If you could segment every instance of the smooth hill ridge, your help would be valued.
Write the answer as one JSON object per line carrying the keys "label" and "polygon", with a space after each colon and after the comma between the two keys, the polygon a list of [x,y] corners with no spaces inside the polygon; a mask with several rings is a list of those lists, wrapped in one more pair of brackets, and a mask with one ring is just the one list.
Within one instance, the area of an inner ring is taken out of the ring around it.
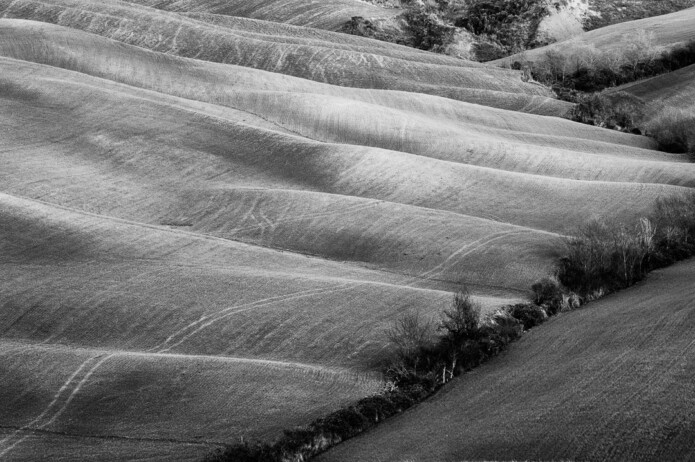
{"label": "smooth hill ridge", "polygon": [[[568,105],[553,99],[550,91],[541,86],[523,82],[519,72],[499,68],[439,55],[427,54],[401,46],[385,48],[381,45],[368,51],[327,47],[325,42],[314,39],[312,44],[288,44],[282,34],[278,37],[273,32],[275,23],[267,23],[263,40],[257,35],[249,36],[244,32],[236,33],[228,27],[217,26],[180,15],[122,2],[101,3],[84,0],[53,0],[41,2],[33,0],[0,1],[0,17],[27,19],[53,23],[97,34],[156,51],[204,60],[250,67],[337,85],[363,88],[390,89],[439,95],[445,97],[513,109],[527,109],[556,115],[567,111]],[[363,38],[365,45],[374,42]]]}
{"label": "smooth hill ridge", "polygon": [[363,435],[342,444],[317,459],[321,461],[385,461],[408,460],[431,461],[486,460],[691,460],[695,455],[692,443],[694,379],[693,355],[695,327],[695,261],[691,260],[656,272],[643,284],[590,305],[584,309],[561,315],[537,331],[526,336],[506,354],[466,375],[433,398]]}

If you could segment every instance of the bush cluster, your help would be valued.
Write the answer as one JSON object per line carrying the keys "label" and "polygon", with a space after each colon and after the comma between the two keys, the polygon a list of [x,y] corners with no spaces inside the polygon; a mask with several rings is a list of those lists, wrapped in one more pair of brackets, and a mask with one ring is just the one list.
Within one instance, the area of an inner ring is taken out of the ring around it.
{"label": "bush cluster", "polygon": [[632,224],[595,220],[580,228],[575,235],[566,239],[567,255],[561,259],[558,279],[564,286],[584,297],[593,298],[630,286],[640,280],[651,270],[690,256],[695,255],[695,193],[690,195],[659,199],[652,214]]}
{"label": "bush cluster", "polygon": [[650,266],[654,268],[664,267],[678,261],[695,255],[695,193],[682,196],[675,196],[659,199],[651,216],[651,220],[658,225],[655,240],[654,252],[650,257]]}
{"label": "bush cluster", "polygon": [[408,29],[412,37],[412,46],[419,49],[432,51],[436,52],[441,50],[452,41],[455,31],[454,27],[443,22],[436,14],[416,9],[408,9],[403,17],[408,25]]}
{"label": "bush cluster", "polygon": [[489,56],[492,60],[525,49],[540,45],[534,42],[538,27],[543,18],[548,14],[546,3],[542,0],[473,0],[465,3],[465,8],[459,9],[454,24],[467,30],[477,36],[482,36],[499,45],[502,56]]}
{"label": "bush cluster", "polygon": [[620,92],[589,94],[580,94],[574,98],[577,103],[567,116],[571,120],[591,125],[634,133],[641,134],[640,126],[645,114],[645,104],[638,98],[631,94],[620,91]]}
{"label": "bush cluster", "polygon": [[645,133],[652,137],[658,142],[660,150],[668,152],[679,153],[688,153],[690,160],[695,162],[695,111],[670,108],[665,108],[659,112],[645,125]]}
{"label": "bush cluster", "polygon": [[[521,323],[506,312],[501,311],[483,320],[480,315],[480,307],[473,301],[468,292],[462,291],[455,295],[451,308],[443,312],[441,319],[436,327],[430,322],[424,322],[418,317],[407,315],[397,321],[394,329],[388,332],[391,342],[396,348],[396,355],[386,371],[386,379],[400,388],[417,386],[430,393],[463,371],[472,369],[489,358],[497,354],[511,341],[520,335],[522,328]],[[418,328],[403,329],[404,325],[411,326],[414,320],[419,320]],[[401,346],[405,344],[412,346],[406,350]]]}
{"label": "bush cluster", "polygon": [[388,21],[367,19],[357,16],[352,18],[341,27],[340,31],[346,33],[404,45],[424,50],[436,52],[442,52],[453,40],[456,29],[446,18],[450,5],[446,0],[431,0],[423,3],[415,2],[403,2],[404,11],[399,17],[400,25],[388,24]]}
{"label": "bush cluster", "polygon": [[527,303],[521,304],[509,305],[506,309],[511,316],[522,324],[524,330],[528,330],[544,322],[548,317],[548,313],[538,305]]}

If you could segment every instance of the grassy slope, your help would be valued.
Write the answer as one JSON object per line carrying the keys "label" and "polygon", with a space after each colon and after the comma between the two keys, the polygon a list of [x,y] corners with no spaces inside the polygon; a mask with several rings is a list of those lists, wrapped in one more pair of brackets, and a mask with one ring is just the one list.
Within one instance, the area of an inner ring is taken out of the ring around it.
{"label": "grassy slope", "polygon": [[616,88],[616,92],[620,90],[633,94],[651,105],[684,109],[691,109],[695,100],[695,64],[673,72],[648,79],[632,83]]}
{"label": "grassy slope", "polygon": [[432,399],[364,435],[342,444],[319,460],[341,461],[394,460],[444,461],[465,460],[692,460],[694,456],[692,440],[695,405],[694,370],[695,300],[695,262],[691,260],[653,274],[646,283],[592,304],[581,310],[561,315],[537,331],[531,332],[503,356],[463,377]]}
{"label": "grassy slope", "polygon": [[640,0],[627,2],[618,1],[591,0],[590,8],[596,13],[589,18],[586,25],[591,29],[594,29],[618,23],[646,18],[654,16],[667,14],[695,6],[695,0],[663,0],[656,2],[649,0]]}
{"label": "grassy slope", "polygon": [[234,0],[222,2],[215,0],[194,1],[190,0],[169,0],[164,2],[157,0],[127,0],[127,1],[169,11],[189,13],[209,13],[237,17],[246,17],[302,26],[332,30],[338,30],[349,20],[354,16],[383,18],[397,15],[400,11],[380,8],[359,0],[323,0],[319,2],[308,2],[304,0]]}
{"label": "grassy slope", "polygon": [[1,0],[0,17],[32,19],[67,26],[157,51],[205,60],[251,67],[337,85],[379,89],[390,89],[433,94],[455,99],[505,108],[555,115],[566,112],[568,105],[549,98],[550,92],[543,87],[522,82],[519,73],[443,56],[421,52],[409,48],[341,34],[309,30],[301,35],[295,27],[292,34],[287,34],[288,26],[269,22],[263,23],[237,20],[206,22],[207,17],[196,19],[179,14],[160,11],[124,2],[100,2],[85,0],[17,0]]}
{"label": "grassy slope", "polygon": [[[4,342],[0,343],[3,387],[0,395],[11,413],[3,418],[2,429],[17,432],[0,436],[0,455],[15,460],[23,451],[28,459],[31,453],[26,446],[34,446],[34,458],[44,445],[43,437],[66,435],[81,437],[87,444],[91,436],[105,440],[132,440],[131,444],[160,446],[162,453],[156,455],[158,459],[182,460],[173,452],[190,445],[188,457],[197,457],[240,436],[273,438],[283,429],[296,423],[299,402],[308,409],[301,418],[311,419],[329,411],[338,403],[344,403],[375,390],[375,383],[330,369],[307,365],[244,359],[74,348],[63,346]],[[142,449],[132,446],[127,453],[110,454],[111,459],[131,460]],[[317,397],[331,395],[331,402],[317,403]],[[268,410],[261,415],[255,410],[259,406],[268,406]],[[23,437],[33,436],[39,440],[34,442]],[[21,429],[29,423],[31,430]],[[43,455],[53,458],[52,451]],[[250,430],[264,428],[263,432]]]}
{"label": "grassy slope", "polygon": [[[655,196],[677,192],[695,180],[695,172],[678,157],[654,152],[646,139],[575,124],[562,120],[481,107],[430,95],[341,87],[251,68],[185,59],[46,24],[2,20],[0,28],[0,120],[4,131],[0,143],[1,284],[3,352],[28,343],[21,351],[42,358],[48,366],[36,368],[8,353],[0,362],[13,404],[13,421],[0,421],[0,427],[30,426],[0,443],[12,459],[32,459],[31,444],[55,458],[70,456],[65,447],[97,457],[113,446],[126,459],[142,446],[129,438],[148,435],[141,443],[145,454],[160,443],[168,448],[160,456],[201,454],[218,440],[231,441],[239,435],[271,437],[282,427],[300,423],[374,389],[373,368],[383,353],[383,330],[400,312],[419,309],[433,314],[445,307],[460,279],[470,283],[487,308],[520,299],[532,281],[546,273],[557,255],[557,234],[592,215],[630,217],[644,212]],[[159,400],[140,413],[136,393],[154,397],[169,386],[182,392],[173,402]],[[112,354],[87,377],[79,367],[88,355]],[[42,399],[31,405],[20,392],[25,383],[35,384]],[[210,445],[192,445],[191,421]],[[197,367],[218,371],[193,380],[186,371]],[[105,405],[106,419],[94,423],[90,412]],[[144,44],[133,28],[122,38]],[[434,149],[421,139],[426,137],[443,139]],[[364,73],[378,72],[365,60]],[[56,22],[80,16],[71,11]],[[232,390],[241,373],[247,381]],[[152,416],[168,415],[166,426]]]}
{"label": "grassy slope", "polygon": [[[168,229],[111,219],[5,195],[2,199],[2,313],[3,339],[0,350],[13,351],[21,341],[21,355],[2,356],[3,401],[12,412],[3,416],[2,427],[28,427],[76,436],[147,438],[164,447],[158,457],[167,460],[179,451],[166,440],[184,443],[200,438],[210,443],[195,445],[198,458],[218,442],[244,437],[274,438],[281,429],[314,418],[376,389],[378,380],[365,370],[381,350],[381,331],[397,312],[427,306],[446,306],[448,293],[397,286],[394,277],[357,268]],[[67,380],[87,356],[106,356],[110,362],[94,370],[96,375]],[[21,433],[0,443],[12,461],[28,451],[13,451]],[[55,451],[34,441],[34,450]],[[138,446],[127,446],[121,450],[139,454]],[[84,379],[84,387],[68,397]],[[20,441],[20,449],[31,441]],[[59,405],[48,405],[56,398]]]}
{"label": "grassy slope", "polygon": [[[602,50],[618,50],[632,40],[635,34],[640,32],[653,33],[654,40],[653,44],[658,47],[668,48],[695,39],[695,7],[664,15],[616,24],[593,30],[567,40],[555,43],[547,46],[529,50],[524,53],[524,59],[533,60],[543,56],[547,51],[552,50],[568,53],[575,47],[588,44]],[[491,62],[493,64],[499,64],[511,62],[519,58],[518,54]]]}
{"label": "grassy slope", "polygon": [[[274,75],[242,68],[207,64],[172,58],[162,63],[158,55],[89,36],[79,33],[67,35],[63,29],[9,20],[0,30],[6,40],[0,48],[2,54],[75,70],[162,92],[227,106],[256,114],[288,130],[320,141],[370,145],[450,161],[513,171],[577,179],[619,181],[641,181],[683,184],[680,166],[671,162],[678,158],[641,149],[651,146],[645,139],[603,130],[597,130],[560,120],[519,115],[426,96],[391,92],[338,88],[294,78],[280,78]],[[61,38],[56,43],[45,40],[44,29]],[[232,83],[227,79],[231,69],[236,77]],[[625,158],[635,159],[633,164],[624,163]],[[78,58],[69,50],[79,50]]]}

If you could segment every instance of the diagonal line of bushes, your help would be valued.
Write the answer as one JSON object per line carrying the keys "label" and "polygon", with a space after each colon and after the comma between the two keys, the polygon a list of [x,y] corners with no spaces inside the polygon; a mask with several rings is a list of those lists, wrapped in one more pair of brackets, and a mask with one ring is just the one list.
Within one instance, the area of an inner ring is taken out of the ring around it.
{"label": "diagonal line of bushes", "polygon": [[557,274],[533,284],[533,302],[504,307],[486,316],[481,316],[479,306],[464,289],[455,295],[451,307],[443,312],[438,322],[422,317],[417,313],[407,314],[396,321],[386,334],[392,346],[393,355],[385,368],[386,385],[381,393],[367,397],[312,422],[308,426],[285,431],[283,436],[274,443],[235,444],[208,456],[207,462],[233,461],[238,462],[281,461],[302,462],[345,440],[373,427],[389,417],[400,413],[433,394],[454,377],[474,368],[498,354],[527,330],[533,328],[559,312],[577,308],[583,303],[631,285],[644,278],[649,271],[695,255],[695,194],[658,200],[651,215],[629,224],[593,220],[565,240],[567,255],[560,260]]}
{"label": "diagonal line of bushes", "polygon": [[559,282],[577,294],[588,299],[595,299],[605,294],[628,287],[643,279],[649,271],[672,264],[676,261],[695,255],[695,194],[658,199],[651,216],[642,218],[632,225],[607,221],[593,221],[580,228],[575,236],[566,239],[567,255],[561,259],[558,275]]}
{"label": "diagonal line of bushes", "polygon": [[532,61],[527,61],[523,53],[509,65],[514,69],[525,69],[538,82],[551,86],[560,99],[576,102],[577,92],[591,93],[667,73],[695,64],[695,39],[667,49],[661,49],[654,44],[654,37],[642,31],[630,36],[627,44],[620,49],[603,51],[587,44],[581,45],[562,51],[551,49]]}

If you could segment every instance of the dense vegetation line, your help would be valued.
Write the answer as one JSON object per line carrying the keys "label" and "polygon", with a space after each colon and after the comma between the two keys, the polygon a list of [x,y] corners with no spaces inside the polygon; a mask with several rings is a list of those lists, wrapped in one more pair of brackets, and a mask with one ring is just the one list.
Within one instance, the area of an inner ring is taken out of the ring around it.
{"label": "dense vegetation line", "polygon": [[592,125],[650,136],[658,142],[660,151],[679,153],[688,153],[695,162],[695,111],[664,107],[648,107],[642,100],[626,92],[609,90],[614,87],[675,71],[695,64],[695,40],[661,52],[653,43],[653,38],[642,31],[634,35],[624,49],[612,51],[601,51],[590,45],[580,45],[566,52],[550,50],[539,59],[526,61],[523,54],[511,64],[512,69],[524,69],[527,80],[531,78],[551,88],[559,98],[577,104],[567,116],[570,120]]}
{"label": "dense vegetation line", "polygon": [[536,81],[552,87],[560,98],[574,103],[584,93],[594,93],[609,88],[671,72],[695,64],[695,39],[668,49],[662,50],[654,44],[654,35],[641,31],[630,36],[623,48],[614,50],[601,50],[591,45],[578,43],[576,47],[561,51],[551,49],[532,61],[526,59],[523,53],[509,65],[516,70],[526,69]]}
{"label": "dense vegetation line", "polygon": [[557,278],[561,284],[586,299],[595,299],[605,294],[628,287],[643,279],[649,271],[666,266],[682,259],[695,255],[695,193],[686,196],[665,198],[658,200],[650,216],[641,218],[637,223],[624,223],[601,221],[593,221],[580,228],[577,233],[566,240],[567,254],[561,260]]}
{"label": "dense vegetation line", "polygon": [[652,138],[658,143],[658,149],[665,152],[687,154],[690,161],[695,162],[695,109],[682,109],[666,106],[662,104],[655,104],[651,107],[637,97],[624,91],[615,91],[581,95],[573,109],[565,116],[571,120],[591,125],[637,134],[643,134]]}
{"label": "dense vegetation line", "polygon": [[559,312],[575,309],[606,294],[628,287],[643,279],[649,271],[695,255],[695,192],[688,195],[658,200],[651,214],[632,224],[594,221],[580,228],[575,235],[565,238],[566,255],[559,261],[557,274],[539,281],[532,286],[533,299],[527,303],[505,306],[485,316],[481,316],[480,308],[465,289],[454,295],[451,307],[443,312],[438,322],[416,313],[405,314],[386,333],[392,348],[392,356],[384,368],[385,385],[381,393],[368,397],[316,420],[304,427],[288,430],[274,443],[255,443],[241,442],[209,455],[206,462],[305,461],[335,445],[375,426],[389,417],[398,414],[435,393],[453,378],[474,368],[497,355],[526,331],[538,325]]}

